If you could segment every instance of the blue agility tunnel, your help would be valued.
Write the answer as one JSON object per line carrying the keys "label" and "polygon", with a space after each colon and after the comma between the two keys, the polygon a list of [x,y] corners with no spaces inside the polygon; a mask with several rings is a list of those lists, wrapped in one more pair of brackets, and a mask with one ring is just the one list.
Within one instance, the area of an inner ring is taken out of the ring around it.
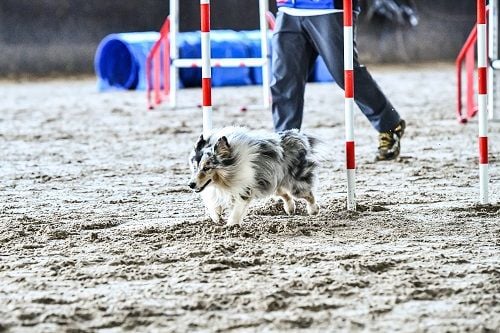
{"label": "blue agility tunnel", "polygon": [[[97,49],[94,62],[95,70],[98,80],[98,90],[103,91],[114,89],[134,89],[143,90],[147,88],[146,75],[146,59],[151,49],[160,36],[159,32],[136,32],[134,33],[121,33],[108,35],[102,40]],[[211,34],[211,48],[212,58],[245,58],[250,57],[250,52],[244,39],[244,35],[231,30],[213,30]],[[250,68],[243,67],[233,68],[222,68],[214,67],[212,71],[212,83],[213,87],[222,86],[236,86],[252,84],[250,73]],[[180,58],[201,58],[201,38],[199,32],[185,32],[178,35]],[[180,86],[185,87],[201,87],[201,68],[179,68]]]}
{"label": "blue agility tunnel", "polygon": [[[98,91],[104,91],[116,89],[136,90],[143,90],[147,89],[146,74],[146,60],[151,49],[160,36],[158,32],[113,33],[105,37],[98,46],[95,56],[94,64],[98,82]],[[260,31],[244,31],[238,32],[230,30],[213,30],[211,34],[211,48],[212,58],[257,58],[261,56]],[[262,71],[260,67],[251,68],[247,67],[224,68],[220,67],[212,67],[212,83],[213,87],[224,86],[240,86],[254,84],[262,84]],[[201,38],[199,32],[183,32],[178,35],[179,54],[180,58],[201,58]],[[201,87],[201,68],[179,68],[179,87]],[[310,80],[317,82],[324,82],[333,81],[322,59],[318,59]]]}
{"label": "blue agility tunnel", "polygon": [[97,49],[94,62],[95,70],[98,80],[98,90],[103,91],[114,89],[138,89],[142,90],[146,89],[146,70],[145,65],[148,54],[155,42],[159,39],[160,35],[158,32],[137,32],[133,33],[126,33],[112,34],[107,36],[102,40]]}
{"label": "blue agility tunnel", "polygon": [[[220,58],[247,58],[251,57],[244,34],[231,30],[214,30],[210,32],[211,44],[211,55],[213,59]],[[212,87],[229,86],[239,86],[252,84],[250,73],[251,68],[246,67],[226,68],[212,67]],[[199,32],[185,32],[179,34],[178,41],[180,58],[201,58],[201,37]],[[179,73],[180,79],[184,87],[201,87],[201,68],[180,68]]]}
{"label": "blue agility tunnel", "polygon": [[316,60],[312,75],[312,81],[315,82],[333,82],[334,80],[327,67],[322,57],[318,56]]}
{"label": "blue agility tunnel", "polygon": [[[178,34],[179,58],[201,58],[201,37],[199,32],[186,32]],[[179,71],[180,87],[201,87],[201,80],[202,72],[201,68],[180,68]]]}
{"label": "blue agility tunnel", "polygon": [[[247,58],[251,57],[244,35],[238,32],[231,30],[216,30],[211,33],[211,48],[212,58]],[[212,84],[214,87],[221,86],[230,86],[251,85],[250,68],[244,67],[224,68],[214,67],[212,70]]]}
{"label": "blue agility tunnel", "polygon": [[[261,45],[261,32],[258,30],[251,30],[247,31],[240,31],[243,37],[243,39],[246,43],[248,47],[249,53],[249,57],[256,58],[260,58],[262,54]],[[262,67],[251,67],[250,70],[250,74],[253,84],[261,85],[263,83],[262,72]],[[271,42],[272,32],[269,32],[268,35],[269,55],[271,55]]]}

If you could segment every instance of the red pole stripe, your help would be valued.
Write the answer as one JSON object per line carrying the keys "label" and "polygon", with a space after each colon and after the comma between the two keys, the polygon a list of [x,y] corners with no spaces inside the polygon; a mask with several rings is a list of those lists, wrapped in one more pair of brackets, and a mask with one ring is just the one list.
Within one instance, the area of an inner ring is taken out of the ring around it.
{"label": "red pole stripe", "polygon": [[353,98],[354,96],[354,75],[353,70],[345,70],[344,76],[345,80],[345,97],[348,98]]}
{"label": "red pole stripe", "polygon": [[200,11],[201,9],[201,32],[210,32],[210,5],[208,4],[203,4],[199,5],[201,6]]}
{"label": "red pole stripe", "polygon": [[343,12],[344,26],[351,26],[353,25],[352,12],[352,0],[343,0]]}
{"label": "red pole stripe", "polygon": [[480,24],[486,24],[486,1],[484,0],[477,0],[477,23]]}
{"label": "red pole stripe", "polygon": [[202,105],[205,106],[212,106],[211,93],[211,78],[202,78],[202,92],[203,96]]}
{"label": "red pole stripe", "polygon": [[478,89],[479,94],[487,94],[487,68],[483,67],[479,67],[481,68],[478,68],[478,80],[479,84]]}
{"label": "red pole stripe", "polygon": [[355,142],[353,141],[346,141],[346,153],[347,169],[355,169]]}
{"label": "red pole stripe", "polygon": [[488,137],[479,137],[479,163],[482,164],[488,164]]}
{"label": "red pole stripe", "polygon": [[152,83],[154,84],[155,100],[156,104],[160,104],[162,102],[161,95],[160,90],[161,92],[161,67],[160,69],[161,64],[160,53],[156,53],[153,59],[153,78],[154,82]]}

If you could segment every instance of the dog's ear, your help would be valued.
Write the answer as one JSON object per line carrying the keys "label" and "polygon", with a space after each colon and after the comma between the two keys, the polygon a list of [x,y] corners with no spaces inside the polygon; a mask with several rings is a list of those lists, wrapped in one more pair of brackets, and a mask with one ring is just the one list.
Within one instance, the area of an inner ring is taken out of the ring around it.
{"label": "dog's ear", "polygon": [[215,144],[214,149],[215,152],[223,157],[229,156],[231,153],[230,146],[228,142],[227,137],[223,136],[222,137],[218,139],[217,143]]}
{"label": "dog's ear", "polygon": [[205,146],[206,142],[203,137],[203,134],[201,134],[198,140],[195,145],[195,151],[199,151]]}

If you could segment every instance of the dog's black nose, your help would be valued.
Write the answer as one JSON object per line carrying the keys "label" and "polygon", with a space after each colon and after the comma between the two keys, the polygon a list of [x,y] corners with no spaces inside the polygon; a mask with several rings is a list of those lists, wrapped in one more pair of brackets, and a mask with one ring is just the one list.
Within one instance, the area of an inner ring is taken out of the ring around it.
{"label": "dog's black nose", "polygon": [[196,187],[196,183],[192,182],[189,184],[189,186],[192,190],[193,189]]}

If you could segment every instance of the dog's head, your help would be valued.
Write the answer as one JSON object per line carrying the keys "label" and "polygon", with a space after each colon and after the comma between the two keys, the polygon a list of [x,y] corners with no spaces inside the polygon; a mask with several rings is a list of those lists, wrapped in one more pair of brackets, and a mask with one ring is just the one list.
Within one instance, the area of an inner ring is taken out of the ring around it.
{"label": "dog's head", "polygon": [[189,183],[189,187],[198,193],[202,191],[211,183],[220,183],[223,179],[223,170],[225,165],[227,165],[227,160],[231,155],[231,150],[227,138],[223,136],[212,146],[201,135],[194,147],[194,148],[190,156],[190,164],[192,175]]}

